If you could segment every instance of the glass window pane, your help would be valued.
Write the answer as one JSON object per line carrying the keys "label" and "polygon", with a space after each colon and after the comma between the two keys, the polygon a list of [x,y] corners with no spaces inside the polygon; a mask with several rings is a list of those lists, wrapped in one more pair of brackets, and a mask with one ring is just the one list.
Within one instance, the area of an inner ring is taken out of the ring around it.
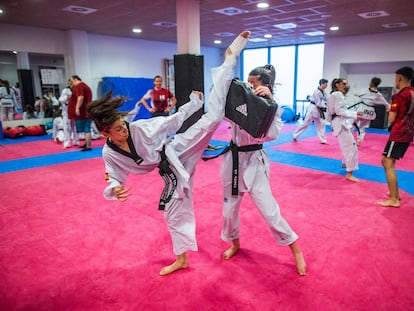
{"label": "glass window pane", "polygon": [[305,101],[308,95],[311,95],[318,86],[318,81],[322,78],[323,70],[324,44],[313,44],[309,45],[298,45],[298,66],[296,82],[297,81],[296,97],[297,103],[297,109],[296,113],[304,117],[304,112],[308,103]]}
{"label": "glass window pane", "polygon": [[294,71],[295,65],[295,46],[284,46],[282,47],[277,47],[271,48],[270,52],[270,56],[271,64],[275,67],[276,71],[276,78],[274,90],[275,96],[278,102],[281,106],[285,105],[293,108],[294,81],[295,81]]}
{"label": "glass window pane", "polygon": [[252,49],[244,50],[243,53],[243,66],[242,70],[243,78],[242,76],[243,81],[247,81],[249,72],[255,68],[259,66],[262,66],[267,64],[268,60],[268,48],[262,48],[260,49]]}

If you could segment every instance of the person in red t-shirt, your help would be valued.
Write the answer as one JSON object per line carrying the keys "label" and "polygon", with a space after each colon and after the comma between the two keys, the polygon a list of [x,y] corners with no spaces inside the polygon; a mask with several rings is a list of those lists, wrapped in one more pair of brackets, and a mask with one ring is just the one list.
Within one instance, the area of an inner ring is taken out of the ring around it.
{"label": "person in red t-shirt", "polygon": [[[170,112],[174,109],[177,100],[173,94],[169,90],[162,87],[162,77],[158,75],[154,77],[154,88],[147,91],[145,95],[140,99],[139,103],[142,103],[146,108],[152,115],[152,117],[161,116],[168,116]],[[151,106],[148,105],[147,100],[151,98]],[[168,104],[169,100],[171,100],[171,105]]]}
{"label": "person in red t-shirt", "polygon": [[69,100],[68,105],[68,116],[70,120],[75,120],[77,133],[83,132],[85,135],[85,145],[81,146],[81,151],[91,151],[91,121],[89,117],[88,113],[86,109],[87,104],[92,101],[92,92],[89,86],[83,82],[79,76],[74,75],[69,78],[69,82],[72,89],[72,94]]}
{"label": "person in red t-shirt", "polygon": [[392,96],[391,109],[389,113],[388,120],[390,124],[390,135],[382,156],[382,164],[385,171],[389,192],[389,199],[377,203],[382,206],[399,207],[400,201],[398,185],[398,181],[395,169],[395,161],[403,157],[413,139],[414,131],[414,88],[410,85],[414,77],[414,70],[410,67],[406,66],[401,68],[396,71],[395,86],[400,91]]}

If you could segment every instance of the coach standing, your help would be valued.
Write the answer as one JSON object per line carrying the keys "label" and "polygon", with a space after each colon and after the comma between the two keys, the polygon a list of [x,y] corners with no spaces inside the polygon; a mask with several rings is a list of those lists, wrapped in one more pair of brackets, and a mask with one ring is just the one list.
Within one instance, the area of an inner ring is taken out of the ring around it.
{"label": "coach standing", "polygon": [[86,83],[82,82],[81,78],[76,75],[72,75],[69,79],[72,90],[72,95],[70,98],[68,105],[68,113],[69,119],[75,119],[77,133],[83,132],[85,136],[85,144],[81,147],[81,151],[91,151],[91,121],[87,112],[86,107],[88,103],[92,101],[92,93],[90,87]]}

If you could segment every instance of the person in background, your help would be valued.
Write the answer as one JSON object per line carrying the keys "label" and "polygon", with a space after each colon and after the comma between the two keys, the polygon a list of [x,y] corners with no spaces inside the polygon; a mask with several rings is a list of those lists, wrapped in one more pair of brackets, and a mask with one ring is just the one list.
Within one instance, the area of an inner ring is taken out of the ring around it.
{"label": "person in background", "polygon": [[346,169],[346,179],[353,182],[359,182],[359,179],[353,176],[353,171],[359,170],[358,159],[358,149],[352,132],[353,124],[356,118],[363,115],[363,112],[352,111],[347,109],[348,105],[345,99],[345,94],[349,91],[347,79],[342,78],[337,78],[332,81],[331,88],[331,93],[327,101],[327,108],[328,116],[327,120],[331,123],[332,131],[333,135],[337,137],[343,156],[343,165]]}
{"label": "person in background", "polygon": [[[297,271],[301,275],[306,275],[306,264],[302,253],[297,243],[298,236],[281,215],[280,208],[273,196],[269,180],[270,164],[268,157],[262,147],[264,142],[276,139],[280,132],[283,125],[281,118],[282,111],[279,109],[266,135],[262,138],[255,138],[241,128],[237,124],[230,120],[232,137],[231,141],[232,151],[225,154],[221,169],[221,176],[223,184],[224,200],[222,214],[223,219],[222,240],[232,243],[231,247],[223,252],[223,259],[228,260],[234,256],[240,248],[240,208],[242,199],[245,193],[249,193],[250,196],[271,230],[272,234],[280,245],[288,245],[293,255]],[[248,81],[255,90],[256,95],[273,98],[273,87],[275,79],[275,69],[271,64],[251,70],[249,74]],[[233,161],[235,156],[238,157],[238,189],[233,194]]]}
{"label": "person in background", "polygon": [[64,138],[63,139],[63,149],[71,148],[71,141],[75,145],[79,145],[79,137],[76,128],[75,119],[69,119],[68,112],[68,106],[69,100],[72,94],[70,86],[70,82],[68,80],[68,86],[63,89],[60,96],[58,100],[62,111],[63,127]]}
{"label": "person in background", "polygon": [[15,93],[11,87],[10,86],[9,81],[5,80],[0,80],[0,109],[1,121],[10,121],[14,120],[14,116],[16,112],[16,98]]}
{"label": "person in background", "polygon": [[[358,131],[357,140],[357,147],[361,144],[364,139],[366,133],[366,129],[370,124],[371,120],[375,120],[376,116],[374,105],[383,105],[388,113],[390,108],[390,104],[386,101],[383,95],[378,91],[378,87],[381,82],[381,79],[377,77],[373,77],[370,81],[368,89],[359,90],[352,92],[349,97],[354,98],[355,103],[351,103],[348,109],[352,108],[358,111],[358,109],[368,111],[369,115],[364,114],[362,117],[358,117],[355,121],[355,125]],[[347,100],[348,102],[348,95]]]}
{"label": "person in background", "polygon": [[[65,133],[64,131],[65,127],[64,121],[62,114],[62,110],[58,110],[56,113],[56,117],[53,119],[52,134],[52,138],[55,142],[59,144],[65,141]],[[67,118],[66,122],[68,122]]]}
{"label": "person in background", "polygon": [[85,140],[85,144],[81,146],[81,151],[88,151],[92,150],[91,145],[91,121],[88,114],[87,109],[87,104],[92,101],[92,92],[90,88],[86,83],[82,82],[81,78],[77,75],[72,75],[69,80],[70,82],[70,86],[72,90],[72,94],[69,100],[68,107],[68,116],[70,120],[75,120],[76,128],[77,133],[84,133]]}
{"label": "person in background", "polygon": [[36,117],[34,109],[32,105],[28,104],[27,106],[26,104],[23,114],[23,120],[34,119],[38,118]]}
{"label": "person in background", "polygon": [[58,99],[57,99],[52,91],[50,91],[45,94],[44,95],[45,100],[47,101],[48,105],[49,108],[52,113],[52,116],[59,110],[60,106]]}
{"label": "person in background", "polygon": [[310,99],[310,103],[308,106],[306,114],[303,122],[296,130],[293,135],[293,141],[297,142],[298,138],[306,129],[314,121],[317,133],[320,140],[321,144],[327,144],[326,134],[325,136],[326,128],[326,115],[325,117],[327,95],[325,91],[329,81],[323,78],[319,80],[319,85],[312,95]]}
{"label": "person in background", "polygon": [[388,188],[389,199],[382,201],[377,203],[382,206],[396,207],[400,207],[400,199],[398,185],[398,180],[395,168],[396,160],[402,159],[413,139],[414,131],[414,87],[411,85],[414,78],[414,73],[413,68],[406,66],[398,69],[395,73],[395,87],[400,91],[392,96],[391,106],[388,117],[388,121],[390,125],[390,134],[386,145],[383,152],[381,161],[385,172]]}
{"label": "person in background", "polygon": [[21,113],[23,109],[22,105],[21,94],[19,83],[20,82],[16,82],[15,86],[13,87],[12,88],[15,93],[16,101],[16,105],[15,109],[17,113]]}
{"label": "person in background", "polygon": [[[177,101],[174,95],[167,89],[162,87],[162,77],[158,75],[154,77],[154,88],[147,91],[146,93],[140,100],[137,104],[142,104],[152,115],[152,117],[163,116],[168,116],[175,106]],[[150,100],[151,105],[150,107],[146,101]],[[171,104],[168,104],[170,100]]]}

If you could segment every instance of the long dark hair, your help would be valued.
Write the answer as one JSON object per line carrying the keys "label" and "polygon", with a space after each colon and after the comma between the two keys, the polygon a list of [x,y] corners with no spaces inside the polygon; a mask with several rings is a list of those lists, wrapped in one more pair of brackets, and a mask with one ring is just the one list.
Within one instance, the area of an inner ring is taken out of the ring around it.
{"label": "long dark hair", "polygon": [[347,79],[341,78],[336,78],[332,80],[331,85],[331,93],[336,92],[334,91],[338,91],[338,89],[336,85],[346,80]]}
{"label": "long dark hair", "polygon": [[118,108],[124,103],[125,99],[124,97],[113,97],[112,92],[108,92],[104,97],[90,102],[87,106],[87,110],[91,119],[95,121],[97,128],[101,131],[109,127],[114,123],[125,116],[128,113],[118,111]]}
{"label": "long dark hair", "polygon": [[263,85],[266,85],[270,90],[272,94],[273,92],[273,88],[275,81],[276,75],[276,71],[273,65],[269,64],[266,65],[254,68],[249,74],[249,76],[255,76],[257,77],[259,81],[261,81]]}

